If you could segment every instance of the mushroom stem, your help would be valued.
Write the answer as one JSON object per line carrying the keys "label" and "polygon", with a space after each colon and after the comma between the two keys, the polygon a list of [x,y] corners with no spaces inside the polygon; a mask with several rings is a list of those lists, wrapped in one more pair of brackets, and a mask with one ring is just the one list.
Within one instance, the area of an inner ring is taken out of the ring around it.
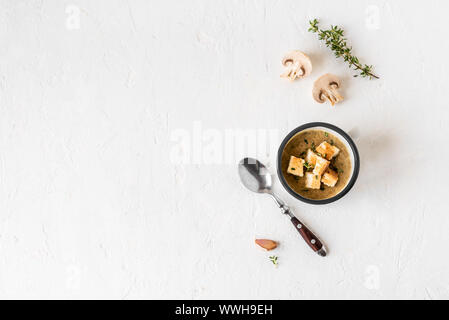
{"label": "mushroom stem", "polygon": [[322,92],[322,96],[323,94],[324,96],[331,104],[333,107],[335,104],[334,97],[327,91],[329,90],[324,90],[326,91]]}
{"label": "mushroom stem", "polygon": [[324,90],[322,93],[324,96],[331,104],[333,106],[337,103],[345,99],[339,94],[339,93],[336,88],[332,87],[331,88]]}
{"label": "mushroom stem", "polygon": [[303,77],[301,76],[305,75],[305,71],[303,67],[302,67],[300,63],[291,63],[289,66],[289,68],[285,73],[280,76],[286,78],[288,78],[290,81],[294,81],[296,78]]}
{"label": "mushroom stem", "polygon": [[330,86],[330,90],[335,97],[336,97],[338,103],[339,102],[341,101],[344,100],[343,96],[340,95],[338,91],[338,85],[334,84]]}
{"label": "mushroom stem", "polygon": [[298,78],[299,77],[303,76],[305,73],[304,69],[298,62],[295,70],[295,73]]}
{"label": "mushroom stem", "polygon": [[332,86],[328,89],[326,89],[324,94],[331,104],[333,106],[337,103],[345,99],[340,95],[336,87],[337,86]]}

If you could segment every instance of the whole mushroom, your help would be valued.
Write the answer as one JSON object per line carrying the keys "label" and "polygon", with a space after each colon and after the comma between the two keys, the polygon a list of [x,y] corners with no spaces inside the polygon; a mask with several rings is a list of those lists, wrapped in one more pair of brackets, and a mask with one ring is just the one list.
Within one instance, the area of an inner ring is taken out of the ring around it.
{"label": "whole mushroom", "polygon": [[338,77],[332,74],[326,74],[318,78],[314,83],[313,92],[313,96],[315,100],[319,103],[324,103],[327,99],[331,104],[332,106],[345,99],[339,94],[338,90],[341,86],[341,83]]}
{"label": "whole mushroom", "polygon": [[283,66],[287,67],[287,71],[280,76],[286,78],[293,82],[296,78],[303,78],[309,75],[312,71],[312,64],[310,58],[304,53],[300,51],[296,50],[295,51],[291,51],[287,53],[284,57],[282,61]]}

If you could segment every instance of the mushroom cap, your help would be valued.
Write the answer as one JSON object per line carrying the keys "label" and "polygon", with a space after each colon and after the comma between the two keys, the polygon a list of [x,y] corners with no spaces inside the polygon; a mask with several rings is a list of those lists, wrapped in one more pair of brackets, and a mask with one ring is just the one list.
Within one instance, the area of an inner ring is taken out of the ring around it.
{"label": "mushroom cap", "polygon": [[312,90],[313,97],[316,101],[320,103],[324,103],[326,101],[323,97],[322,99],[322,94],[323,90],[332,88],[340,88],[341,82],[339,78],[335,75],[331,74],[327,73],[329,74],[325,74],[317,79],[314,83],[313,92]]}
{"label": "mushroom cap", "polygon": [[304,74],[300,77],[305,77],[309,75],[312,71],[312,63],[309,57],[304,53],[298,50],[294,50],[287,53],[284,57],[282,61],[283,66],[288,66],[291,64],[298,63],[302,68],[304,72]]}

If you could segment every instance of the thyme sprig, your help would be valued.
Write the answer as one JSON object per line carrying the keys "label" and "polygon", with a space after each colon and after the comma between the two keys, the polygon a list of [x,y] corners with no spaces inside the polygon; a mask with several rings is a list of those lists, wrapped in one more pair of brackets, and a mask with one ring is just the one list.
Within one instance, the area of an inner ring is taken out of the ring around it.
{"label": "thyme sprig", "polygon": [[278,264],[278,257],[276,256],[270,256],[269,259],[276,267]]}
{"label": "thyme sprig", "polygon": [[344,61],[348,63],[350,68],[353,67],[354,70],[357,70],[361,73],[358,75],[354,75],[355,78],[359,76],[379,79],[379,77],[373,73],[372,68],[373,70],[373,65],[362,64],[357,57],[352,54],[352,47],[347,46],[347,40],[344,36],[344,30],[337,26],[331,26],[331,28],[327,30],[320,29],[318,25],[319,21],[316,19],[309,21],[310,27],[308,30],[310,32],[317,33],[319,40],[323,40],[328,48],[332,50],[337,58],[343,57]]}
{"label": "thyme sprig", "polygon": [[306,160],[303,165],[306,169],[309,169],[313,168],[312,164],[311,166]]}

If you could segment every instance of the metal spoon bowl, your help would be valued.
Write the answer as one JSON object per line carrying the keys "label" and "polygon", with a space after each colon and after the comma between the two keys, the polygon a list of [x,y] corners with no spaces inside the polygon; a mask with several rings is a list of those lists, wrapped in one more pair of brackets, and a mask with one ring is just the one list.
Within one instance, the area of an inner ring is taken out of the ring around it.
{"label": "metal spoon bowl", "polygon": [[271,175],[263,164],[258,161],[258,160],[250,158],[245,158],[240,161],[238,168],[241,181],[244,186],[251,191],[258,193],[267,193],[271,192],[272,183],[272,179]]}

